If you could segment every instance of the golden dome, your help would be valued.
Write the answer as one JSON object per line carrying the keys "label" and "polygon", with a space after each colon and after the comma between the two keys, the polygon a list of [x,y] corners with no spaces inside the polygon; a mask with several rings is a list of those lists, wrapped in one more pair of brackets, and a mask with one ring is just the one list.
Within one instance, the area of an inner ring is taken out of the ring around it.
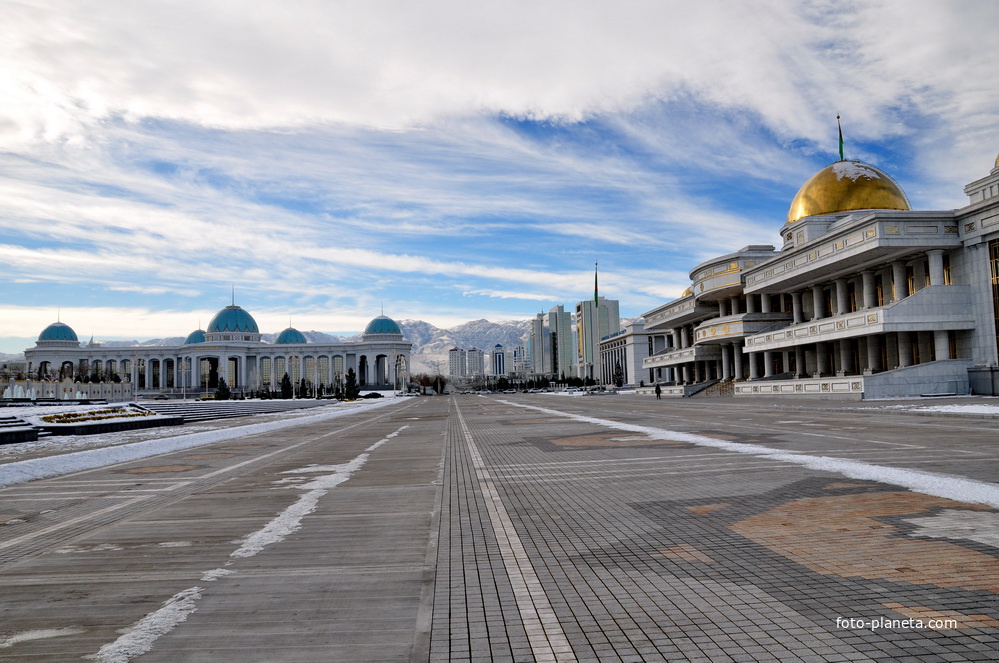
{"label": "golden dome", "polygon": [[855,161],[839,161],[815,173],[799,190],[792,201],[787,217],[787,223],[792,223],[806,216],[819,215],[867,209],[911,210],[910,205],[903,191],[890,177],[875,167]]}

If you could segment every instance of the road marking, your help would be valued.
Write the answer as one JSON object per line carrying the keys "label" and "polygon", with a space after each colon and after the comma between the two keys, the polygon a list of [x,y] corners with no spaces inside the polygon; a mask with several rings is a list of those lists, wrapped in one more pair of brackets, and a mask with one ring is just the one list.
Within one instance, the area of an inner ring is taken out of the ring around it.
{"label": "road marking", "polygon": [[454,403],[457,416],[472,462],[478,484],[485,498],[485,502],[506,570],[510,580],[518,607],[533,654],[539,663],[577,661],[574,653],[518,535],[479,453],[475,442],[456,402]]}

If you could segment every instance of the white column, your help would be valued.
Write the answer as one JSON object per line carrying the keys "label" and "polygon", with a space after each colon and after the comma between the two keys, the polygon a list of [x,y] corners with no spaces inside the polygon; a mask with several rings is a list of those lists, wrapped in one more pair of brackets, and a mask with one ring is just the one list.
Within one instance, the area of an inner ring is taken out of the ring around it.
{"label": "white column", "polygon": [[836,315],[842,315],[849,312],[848,291],[848,286],[846,278],[840,278],[835,280],[836,292]]}
{"label": "white column", "polygon": [[838,374],[845,375],[848,373],[852,363],[852,351],[849,339],[839,339],[840,357],[840,364]]}
{"label": "white column", "polygon": [[881,337],[878,335],[867,336],[867,367],[871,373],[881,371],[881,353],[880,351]]}
{"label": "white column", "polygon": [[864,301],[863,306],[866,310],[877,306],[876,299],[875,274],[872,270],[865,270],[861,273],[863,285],[863,297]]}
{"label": "white column", "polygon": [[816,285],[811,287],[813,310],[813,320],[821,318],[825,316],[823,301],[824,303],[823,290],[821,286]]}
{"label": "white column", "polygon": [[910,332],[900,331],[897,335],[899,362],[899,367],[907,367],[912,365],[912,338]]}
{"label": "white column", "polygon": [[737,380],[742,379],[743,373],[743,366],[742,362],[743,358],[743,345],[737,342],[733,345],[734,373],[734,378]]}
{"label": "white column", "polygon": [[803,322],[802,304],[801,291],[792,292],[792,303],[793,323],[796,324]]}
{"label": "white column", "polygon": [[926,252],[928,257],[930,274],[930,285],[944,285],[943,250],[934,249]]}
{"label": "white column", "polygon": [[950,351],[949,336],[947,330],[936,330],[933,332],[934,340],[934,344],[935,360],[939,361],[942,360],[950,359]]}
{"label": "white column", "polygon": [[771,312],[771,298],[769,294],[764,293],[760,295],[761,308],[761,312],[766,313]]}
{"label": "white column", "polygon": [[906,265],[905,261],[894,261],[892,265],[893,297],[893,301],[899,301],[908,295],[908,286],[906,276]]}

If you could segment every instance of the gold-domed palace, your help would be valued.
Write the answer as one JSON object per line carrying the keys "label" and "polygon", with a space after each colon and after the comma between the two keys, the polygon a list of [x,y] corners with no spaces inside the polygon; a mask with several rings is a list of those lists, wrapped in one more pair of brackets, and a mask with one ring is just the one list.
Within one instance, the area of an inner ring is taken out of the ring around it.
{"label": "gold-domed palace", "polygon": [[643,362],[652,380],[665,383],[664,394],[683,397],[707,388],[737,396],[806,396],[852,398],[887,398],[939,394],[999,394],[999,156],[990,174],[965,186],[968,206],[948,211],[913,211],[903,190],[883,171],[862,162],[841,160],[814,174],[795,195],[780,233],[784,246],[752,245],[702,263],[690,272],[691,286],[679,298],[645,313],[645,330],[651,334],[652,353]]}
{"label": "gold-domed palace", "polygon": [[[146,346],[108,347],[93,343],[81,344],[73,329],[61,321],[49,325],[39,336],[35,346],[24,351],[28,376],[37,383],[32,387],[38,398],[74,398],[72,391],[84,390],[87,397],[119,399],[138,394],[173,393],[204,391],[217,388],[221,376],[234,391],[277,390],[285,373],[295,385],[304,380],[312,394],[343,379],[348,370],[353,370],[360,386],[370,389],[401,389],[410,361],[411,343],[405,340],[400,326],[391,318],[381,315],[373,319],[358,338],[342,342],[311,343],[300,331],[289,327],[278,334],[272,343],[262,342],[259,327],[249,312],[234,304],[224,308],[213,317],[206,329],[192,331],[180,346]],[[73,386],[74,379],[86,380],[94,376],[93,385]]]}

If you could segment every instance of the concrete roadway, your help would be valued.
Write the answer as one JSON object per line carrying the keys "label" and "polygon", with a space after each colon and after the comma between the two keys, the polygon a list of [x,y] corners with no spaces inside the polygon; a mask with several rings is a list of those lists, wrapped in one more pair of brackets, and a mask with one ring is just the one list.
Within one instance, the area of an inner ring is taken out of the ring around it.
{"label": "concrete roadway", "polygon": [[783,404],[729,399],[655,400],[638,398],[496,395],[409,399],[385,408],[0,490],[0,661],[360,661],[993,660],[999,657],[999,419],[908,415],[839,404]]}

